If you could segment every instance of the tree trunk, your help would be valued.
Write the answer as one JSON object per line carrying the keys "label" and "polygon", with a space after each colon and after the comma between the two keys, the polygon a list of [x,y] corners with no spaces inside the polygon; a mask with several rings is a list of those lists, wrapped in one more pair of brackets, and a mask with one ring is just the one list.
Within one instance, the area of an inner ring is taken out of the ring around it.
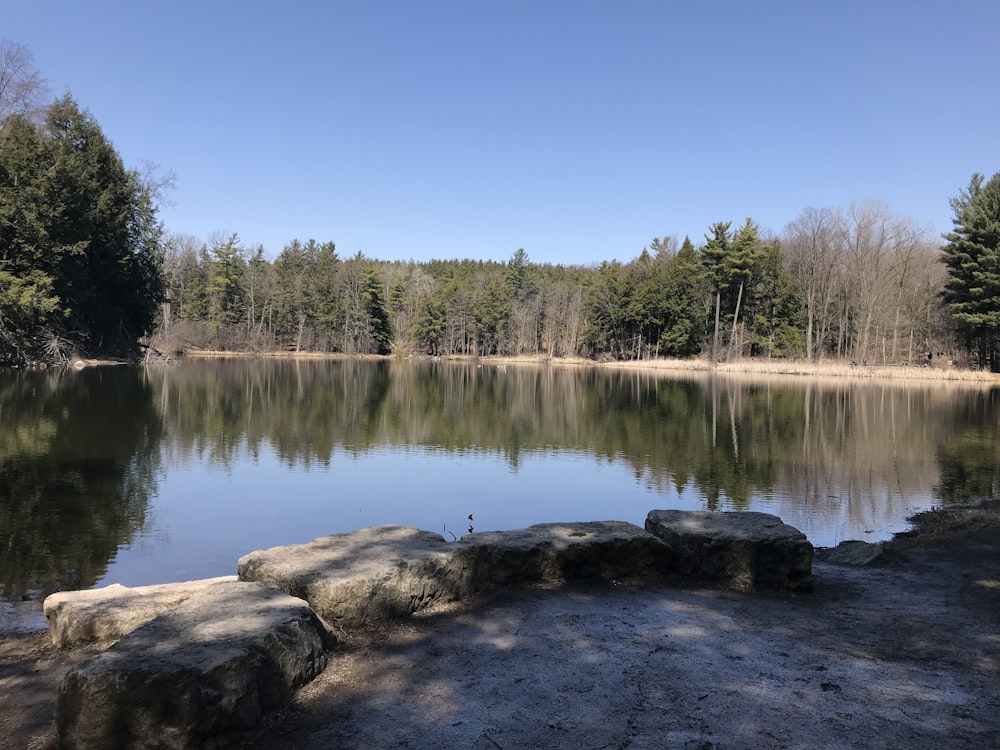
{"label": "tree trunk", "polygon": [[738,318],[740,310],[744,283],[741,281],[738,292],[738,296],[735,311],[731,337],[729,348],[729,357],[732,358],[733,354],[733,347],[736,337]]}
{"label": "tree trunk", "polygon": [[721,291],[717,289],[716,297],[714,333],[712,358],[714,363],[718,363],[719,341],[720,309]]}

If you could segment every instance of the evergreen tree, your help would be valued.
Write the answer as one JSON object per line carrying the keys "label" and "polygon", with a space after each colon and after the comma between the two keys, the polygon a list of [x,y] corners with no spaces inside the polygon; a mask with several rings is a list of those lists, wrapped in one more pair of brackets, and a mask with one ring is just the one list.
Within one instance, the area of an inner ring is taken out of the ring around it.
{"label": "evergreen tree", "polygon": [[439,356],[445,325],[445,316],[443,307],[433,294],[424,294],[419,300],[414,320],[414,335],[416,343],[433,356]]}
{"label": "evergreen tree", "polygon": [[297,351],[302,348],[308,333],[307,328],[315,313],[316,301],[314,293],[314,287],[318,257],[318,246],[311,240],[303,246],[297,239],[289,243],[274,262],[277,303],[276,305],[277,329],[280,336]]}
{"label": "evergreen tree", "polygon": [[954,229],[944,236],[948,243],[942,247],[943,260],[950,274],[943,297],[949,306],[969,349],[977,356],[981,365],[988,365],[993,372],[1000,371],[1000,172],[984,183],[984,176],[977,173],[972,176],[969,188],[951,201]]}
{"label": "evergreen tree", "polygon": [[603,263],[590,278],[587,293],[587,323],[586,340],[593,353],[607,353],[617,359],[625,357],[628,347],[630,324],[627,312],[630,308],[630,302],[632,295],[631,279],[626,269],[617,261]]}
{"label": "evergreen tree", "polygon": [[701,256],[707,279],[711,282],[715,295],[712,353],[712,361],[718,361],[720,346],[720,330],[723,292],[728,292],[729,278],[726,269],[726,262],[732,251],[731,222],[716,222],[710,229],[710,235],[706,235],[706,243],[701,250]]}
{"label": "evergreen tree", "polygon": [[785,268],[784,259],[779,242],[775,241],[763,245],[753,268],[748,305],[748,319],[750,352],[751,356],[766,356],[797,357],[804,355],[804,343],[803,334],[805,313],[798,290]]}
{"label": "evergreen tree", "polygon": [[686,236],[680,248],[667,269],[664,292],[665,301],[664,324],[660,339],[660,353],[670,357],[687,357],[696,355],[701,350],[705,328],[705,314],[704,297],[705,277],[694,246]]}
{"label": "evergreen tree", "polygon": [[44,175],[52,160],[48,144],[37,129],[21,117],[13,117],[0,135],[0,362],[21,362],[40,356],[45,339],[62,329],[64,315],[60,307],[60,298],[54,287],[58,258],[76,249],[55,244],[48,236],[47,228],[57,219],[45,199]]}
{"label": "evergreen tree", "polygon": [[213,330],[239,323],[243,318],[244,291],[241,283],[244,276],[245,260],[243,251],[236,234],[232,234],[225,240],[214,243],[212,247],[204,251],[208,283],[206,289],[208,304],[209,323]]}
{"label": "evergreen tree", "polygon": [[390,350],[391,330],[389,314],[383,290],[383,283],[374,262],[368,261],[363,272],[362,293],[364,304],[364,308],[367,318],[368,338],[367,351],[376,354],[388,354]]}
{"label": "evergreen tree", "polygon": [[338,292],[340,263],[334,242],[324,242],[319,245],[315,263],[315,275],[312,281],[315,290],[314,303],[314,312],[316,323],[322,342],[321,350],[328,351],[336,348],[335,340],[337,332],[343,330],[344,306]]}
{"label": "evergreen tree", "polygon": [[82,349],[96,353],[120,354],[135,350],[138,337],[150,331],[164,295],[162,268],[162,230],[151,195],[136,172],[128,170],[94,119],[66,95],[49,106],[44,126],[35,126],[17,114],[9,118],[0,133],[0,219],[0,315],[6,323],[0,321],[0,359],[15,360],[37,357],[57,358],[67,338]]}
{"label": "evergreen tree", "polygon": [[511,288],[498,267],[494,266],[482,269],[476,273],[471,308],[475,337],[476,353],[481,355],[500,354],[502,342],[506,339],[507,326],[511,318],[513,301]]}

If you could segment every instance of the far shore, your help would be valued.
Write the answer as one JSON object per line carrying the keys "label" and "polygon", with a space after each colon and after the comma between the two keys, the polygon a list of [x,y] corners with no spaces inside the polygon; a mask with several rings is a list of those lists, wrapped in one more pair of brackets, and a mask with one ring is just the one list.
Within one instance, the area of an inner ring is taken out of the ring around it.
{"label": "far shore", "polygon": [[688,375],[694,373],[717,374],[736,377],[743,376],[758,378],[764,376],[872,379],[898,381],[926,381],[994,385],[1000,384],[1000,374],[979,370],[961,369],[948,364],[929,366],[874,364],[867,365],[835,360],[812,362],[805,360],[767,359],[742,359],[716,363],[704,358],[687,359],[593,360],[580,357],[561,358],[542,355],[476,357],[455,355],[436,357],[421,355],[368,355],[301,351],[242,352],[210,350],[190,350],[183,355],[188,358],[273,358],[334,360],[339,359],[385,360],[412,359],[487,363],[494,366],[523,365],[544,365],[622,369],[667,375],[672,373]]}

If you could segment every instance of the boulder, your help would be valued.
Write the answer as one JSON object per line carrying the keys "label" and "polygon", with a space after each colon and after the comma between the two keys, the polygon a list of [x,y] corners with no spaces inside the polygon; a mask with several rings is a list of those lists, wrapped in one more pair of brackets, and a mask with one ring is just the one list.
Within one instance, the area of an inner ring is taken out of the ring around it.
{"label": "boulder", "polygon": [[349,627],[369,622],[402,618],[438,603],[457,600],[493,586],[537,582],[554,583],[582,579],[632,581],[664,578],[670,563],[670,550],[663,542],[633,524],[616,521],[541,524],[521,530],[473,533],[451,543],[436,533],[403,526],[380,526],[319,538],[308,543],[253,552],[238,560],[239,579],[265,584],[306,600],[326,621]]}
{"label": "boulder", "polygon": [[842,565],[863,566],[873,564],[883,559],[885,555],[883,543],[869,543],[857,540],[848,540],[840,543],[837,547],[816,550],[816,557],[826,562]]}
{"label": "boulder", "polygon": [[350,627],[368,622],[401,618],[422,610],[437,602],[456,600],[474,592],[473,570],[466,568],[466,561],[456,557],[450,544],[439,534],[404,526],[389,525],[361,529],[353,532],[322,537],[305,544],[283,546],[250,553],[237,561],[240,580],[258,582],[304,599],[328,622]]}
{"label": "boulder", "polygon": [[813,546],[802,533],[773,515],[755,512],[728,512],[655,510],[648,513],[645,528],[667,544],[674,556],[673,568],[677,573],[741,590],[764,588],[810,591],[813,585],[812,568]]}
{"label": "boulder", "polygon": [[89,643],[108,643],[116,640],[159,615],[163,611],[177,606],[194,595],[219,582],[236,580],[234,576],[131,588],[116,584],[92,590],[57,592],[44,599],[43,607],[53,645],[68,648]]}
{"label": "boulder", "polygon": [[467,535],[454,545],[455,553],[466,558],[468,567],[476,571],[473,579],[479,587],[537,582],[556,584],[572,580],[600,580],[626,582],[639,582],[664,579],[669,571],[672,556],[669,547],[659,539],[635,525],[620,521],[553,523],[538,524],[524,529],[508,531],[481,532]]}
{"label": "boulder", "polygon": [[254,583],[224,582],[214,584],[129,633],[109,649],[71,668],[60,685],[57,698],[56,723],[62,749],[164,748],[218,748],[232,744],[259,722],[265,713],[286,704],[294,689],[311,680],[326,667],[327,652],[336,642],[328,627],[300,600]]}

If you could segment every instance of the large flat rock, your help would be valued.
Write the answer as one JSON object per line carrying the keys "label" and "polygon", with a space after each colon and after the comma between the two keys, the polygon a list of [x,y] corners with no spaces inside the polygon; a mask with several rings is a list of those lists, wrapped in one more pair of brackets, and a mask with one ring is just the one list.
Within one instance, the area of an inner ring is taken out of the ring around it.
{"label": "large flat rock", "polygon": [[250,553],[237,561],[240,580],[258,582],[304,599],[328,622],[350,627],[367,622],[402,618],[438,602],[456,600],[474,591],[473,571],[464,567],[464,561],[454,556],[452,547],[441,535],[411,527],[389,525],[361,529],[350,533],[322,537],[305,544],[283,546]]}
{"label": "large flat rock", "polygon": [[312,679],[326,667],[327,653],[336,641],[328,628],[302,600],[253,583],[223,582],[211,586],[129,633],[110,648],[73,668],[62,681],[57,698],[56,721],[61,747],[70,750],[132,748],[217,748],[232,744],[260,721],[264,714],[285,704],[294,690]]}
{"label": "large flat rock", "polygon": [[474,579],[478,585],[511,585],[535,582],[558,584],[566,581],[599,580],[622,582],[643,582],[665,579],[673,559],[669,547],[661,540],[635,525],[620,521],[595,522],[547,523],[510,531],[480,532],[464,536],[455,546],[456,553],[465,557],[476,572]]}
{"label": "large flat rock", "polygon": [[91,643],[111,643],[151,620],[164,611],[178,605],[216,583],[236,580],[235,576],[130,588],[117,584],[90,590],[58,592],[47,597],[42,605],[53,644],[65,648]]}
{"label": "large flat rock", "polygon": [[670,549],[662,541],[633,524],[618,521],[540,524],[521,530],[473,533],[451,543],[438,534],[405,526],[380,526],[319,538],[308,543],[253,552],[238,560],[239,579],[262,583],[306,600],[327,621],[349,627],[367,622],[402,618],[438,603],[458,600],[493,586],[543,582],[556,584],[571,580],[645,581],[666,577],[671,559]]}
{"label": "large flat rock", "polygon": [[740,590],[763,588],[809,591],[813,586],[812,568],[813,546],[801,532],[774,515],[755,512],[729,512],[654,510],[648,514],[645,528],[665,542],[674,555],[674,569],[677,573]]}

